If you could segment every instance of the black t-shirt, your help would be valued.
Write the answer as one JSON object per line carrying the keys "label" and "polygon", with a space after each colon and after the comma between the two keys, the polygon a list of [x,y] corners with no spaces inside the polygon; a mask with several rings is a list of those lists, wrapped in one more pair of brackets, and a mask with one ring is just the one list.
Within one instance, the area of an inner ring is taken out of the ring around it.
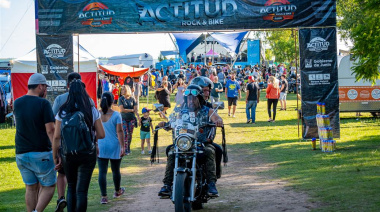
{"label": "black t-shirt", "polygon": [[179,74],[178,77],[179,78],[180,78],[184,80],[185,76],[183,74]]}
{"label": "black t-shirt", "polygon": [[177,78],[176,77],[174,74],[170,74],[168,77],[169,82],[170,81]]}
{"label": "black t-shirt", "polygon": [[206,76],[206,73],[207,69],[203,68],[201,70],[201,76]]}
{"label": "black t-shirt", "polygon": [[[131,97],[127,99],[123,96],[122,95],[119,99],[119,101],[118,106],[123,105],[123,108],[126,109],[134,109],[134,105],[135,106],[137,105],[135,99],[132,97]],[[123,119],[127,120],[131,120],[135,119],[135,115],[134,112],[129,112],[125,113],[121,112],[121,115]]]}
{"label": "black t-shirt", "polygon": [[257,92],[260,90],[258,85],[256,84],[258,83],[249,83],[247,87],[247,89],[249,92],[248,101],[257,101]]}
{"label": "black t-shirt", "polygon": [[[288,91],[288,84],[287,80],[283,80],[282,83],[281,92],[283,92],[287,93]],[[284,90],[283,88],[284,85]]]}
{"label": "black t-shirt", "polygon": [[45,124],[53,122],[53,124],[55,120],[51,105],[47,100],[36,96],[25,95],[25,96],[18,98],[14,103],[14,114],[16,125],[16,133],[15,138],[16,154],[21,154],[31,152],[42,152],[51,151],[52,149],[51,143],[47,134]]}
{"label": "black t-shirt", "polygon": [[152,119],[150,117],[146,118],[145,117],[141,117],[141,131],[148,132],[150,132],[150,124],[152,121]]}

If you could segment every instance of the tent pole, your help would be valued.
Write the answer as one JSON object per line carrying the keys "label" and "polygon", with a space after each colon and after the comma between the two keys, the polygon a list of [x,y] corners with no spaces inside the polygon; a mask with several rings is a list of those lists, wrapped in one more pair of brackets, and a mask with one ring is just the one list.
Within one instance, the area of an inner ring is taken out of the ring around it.
{"label": "tent pole", "polygon": [[206,53],[207,55],[206,50],[207,44],[206,37],[206,33],[205,35],[205,41],[204,39],[205,43],[205,48],[204,61],[204,65],[206,66],[207,65],[206,60],[207,62],[206,57]]}
{"label": "tent pole", "polygon": [[214,64],[214,52],[215,54],[214,49],[214,39],[213,37],[212,44],[212,64]]}
{"label": "tent pole", "polygon": [[233,69],[233,67],[237,59],[240,54],[242,49],[248,38],[251,32],[250,30],[249,33],[248,32],[245,38],[245,41],[243,37],[243,41],[244,41],[242,45],[240,45],[239,51],[234,60],[232,64],[231,69]]}
{"label": "tent pole", "polygon": [[[177,54],[176,57],[179,56],[180,57],[179,53],[180,54],[178,45],[177,44],[174,40],[171,35],[171,33],[168,33],[168,34],[170,38],[178,53],[178,56]],[[178,67],[176,68],[181,68],[179,67]]]}
{"label": "tent pole", "polygon": [[78,40],[78,44],[77,48],[78,52],[78,65],[77,63],[78,69],[78,73],[80,73],[80,66],[79,63],[80,65],[79,61],[80,63],[79,59],[80,61],[79,57],[80,59],[79,54],[79,44],[80,46],[79,41],[79,33],[77,36]]}
{"label": "tent pole", "polygon": [[297,106],[297,110],[298,126],[298,139],[300,136],[300,118],[302,118],[298,115],[299,111],[299,105],[298,92],[299,94],[297,83],[298,68],[296,67],[298,67],[297,50],[297,36],[296,31],[297,33],[296,29],[293,29],[294,38],[295,46],[295,57],[296,73],[296,90]]}

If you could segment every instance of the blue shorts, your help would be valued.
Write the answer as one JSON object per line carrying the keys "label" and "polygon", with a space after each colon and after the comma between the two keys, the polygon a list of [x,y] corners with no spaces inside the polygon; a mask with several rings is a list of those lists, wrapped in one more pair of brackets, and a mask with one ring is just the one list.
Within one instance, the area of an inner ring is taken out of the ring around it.
{"label": "blue shorts", "polygon": [[143,139],[150,139],[150,132],[147,132],[140,130],[140,138]]}
{"label": "blue shorts", "polygon": [[55,166],[53,158],[52,152],[30,152],[28,153],[20,154],[16,154],[16,162],[21,174],[23,181],[26,185],[33,185],[39,183],[45,187],[54,185],[56,182],[56,171],[54,170]]}

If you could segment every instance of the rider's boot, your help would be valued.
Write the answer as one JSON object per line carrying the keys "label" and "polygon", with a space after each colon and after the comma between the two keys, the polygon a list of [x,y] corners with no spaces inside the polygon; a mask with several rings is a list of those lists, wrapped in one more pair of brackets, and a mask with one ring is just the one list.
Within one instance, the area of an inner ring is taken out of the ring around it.
{"label": "rider's boot", "polygon": [[211,182],[209,183],[208,184],[208,195],[211,197],[219,197],[218,191],[217,191],[216,187],[215,182]]}
{"label": "rider's boot", "polygon": [[158,196],[170,196],[172,192],[171,187],[172,186],[168,185],[165,184],[161,189],[158,194]]}

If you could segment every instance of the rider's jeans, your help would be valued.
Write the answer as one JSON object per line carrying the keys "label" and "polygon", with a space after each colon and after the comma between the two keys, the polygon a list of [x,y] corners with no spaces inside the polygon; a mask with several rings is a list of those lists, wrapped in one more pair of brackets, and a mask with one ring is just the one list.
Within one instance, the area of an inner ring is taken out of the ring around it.
{"label": "rider's jeans", "polygon": [[[215,147],[211,144],[205,144],[204,153],[204,154],[206,158],[206,178],[208,182],[213,182],[215,183],[217,179],[216,176],[216,172],[215,151]],[[168,154],[167,165],[166,164],[165,176],[162,182],[166,185],[172,185],[173,183],[173,179],[175,163],[175,157],[174,150],[175,152],[174,146],[172,146]]]}

